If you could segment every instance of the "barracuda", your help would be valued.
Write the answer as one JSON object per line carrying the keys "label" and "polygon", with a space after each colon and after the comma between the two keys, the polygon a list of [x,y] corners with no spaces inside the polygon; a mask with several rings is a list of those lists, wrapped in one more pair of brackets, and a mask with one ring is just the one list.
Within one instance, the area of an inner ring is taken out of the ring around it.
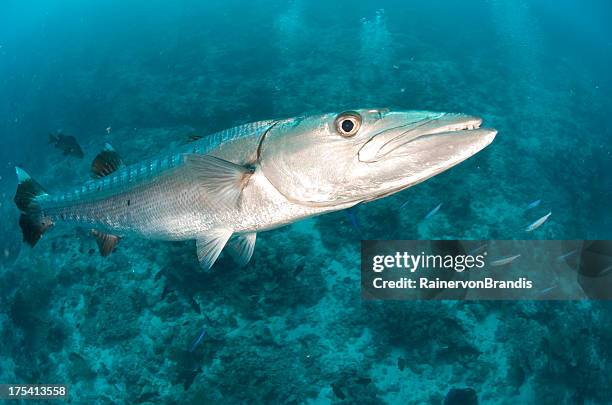
{"label": "barracuda", "polygon": [[46,230],[57,223],[69,223],[91,228],[103,256],[111,253],[120,237],[130,235],[163,240],[195,240],[198,258],[203,268],[209,269],[225,247],[244,266],[252,256],[257,232],[272,229],[309,217],[343,209],[392,194],[412,186],[448,169],[473,155],[491,143],[496,134],[495,130],[480,127],[481,119],[465,115],[422,111],[392,111],[379,109],[359,110],[247,124],[213,134],[170,154],[127,166],[109,145],[98,155],[91,166],[94,179],[66,192],[49,193],[20,167],[16,169],[19,183],[14,201],[21,211],[20,224],[25,242],[34,246]]}

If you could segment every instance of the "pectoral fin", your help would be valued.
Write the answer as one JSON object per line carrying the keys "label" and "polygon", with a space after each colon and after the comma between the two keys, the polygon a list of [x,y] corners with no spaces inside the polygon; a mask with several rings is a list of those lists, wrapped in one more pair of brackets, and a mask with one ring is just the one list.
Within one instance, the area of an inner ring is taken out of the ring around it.
{"label": "pectoral fin", "polygon": [[196,240],[197,255],[201,266],[205,270],[209,270],[217,259],[233,232],[231,229],[217,229],[211,231],[207,234],[202,236]]}
{"label": "pectoral fin", "polygon": [[115,250],[116,246],[119,241],[119,237],[115,235],[105,233],[94,229],[91,231],[92,235],[96,238],[96,240],[101,256],[105,257],[111,254]]}
{"label": "pectoral fin", "polygon": [[241,267],[246,265],[250,260],[253,254],[256,241],[256,235],[255,231],[250,233],[240,234],[228,243],[228,251],[236,261]]}
{"label": "pectoral fin", "polygon": [[196,180],[208,193],[209,197],[219,202],[228,206],[232,206],[237,205],[243,189],[254,170],[210,155],[186,154],[184,156],[186,168],[190,175],[194,176]]}

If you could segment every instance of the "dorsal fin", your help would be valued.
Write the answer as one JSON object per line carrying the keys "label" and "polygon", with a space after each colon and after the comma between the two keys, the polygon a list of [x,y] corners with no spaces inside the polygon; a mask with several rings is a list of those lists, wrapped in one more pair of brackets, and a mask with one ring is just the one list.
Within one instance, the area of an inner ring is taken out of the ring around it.
{"label": "dorsal fin", "polygon": [[105,257],[111,254],[115,249],[118,242],[120,238],[118,236],[106,233],[94,229],[90,232],[96,239],[96,240],[101,256]]}
{"label": "dorsal fin", "polygon": [[94,159],[91,166],[91,176],[94,178],[101,178],[107,176],[123,166],[123,162],[121,158],[117,152],[113,149],[111,145],[107,143],[104,148]]}

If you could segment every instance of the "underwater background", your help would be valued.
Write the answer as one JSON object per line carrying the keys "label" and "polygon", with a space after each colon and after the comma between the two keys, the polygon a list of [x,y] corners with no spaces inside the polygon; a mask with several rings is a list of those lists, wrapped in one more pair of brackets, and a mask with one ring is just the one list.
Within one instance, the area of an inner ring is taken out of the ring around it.
{"label": "underwater background", "polygon": [[[262,0],[248,1],[4,1],[0,8],[0,383],[69,383],[72,403],[100,404],[125,403],[208,404],[277,403],[442,404],[479,403],[612,404],[612,305],[608,302],[365,302],[360,299],[359,239],[612,239],[612,74],[612,7],[608,1],[482,0],[384,1]],[[49,232],[34,249],[22,244],[17,210],[12,201],[16,185],[14,165],[20,165],[49,190],[59,190],[87,180],[91,161],[108,141],[131,163],[186,143],[192,138],[250,121],[372,106],[472,113],[500,132],[492,145],[463,164],[399,194],[360,206],[357,210],[326,215],[260,234],[251,264],[242,269],[223,257],[207,274],[199,270],[193,242],[167,243],[126,237],[111,257],[101,258],[86,231]],[[76,137],[85,157],[66,155],[49,143],[49,134],[59,132]],[[524,227],[551,210],[550,220],[529,234]],[[424,219],[440,203],[439,212]]]}

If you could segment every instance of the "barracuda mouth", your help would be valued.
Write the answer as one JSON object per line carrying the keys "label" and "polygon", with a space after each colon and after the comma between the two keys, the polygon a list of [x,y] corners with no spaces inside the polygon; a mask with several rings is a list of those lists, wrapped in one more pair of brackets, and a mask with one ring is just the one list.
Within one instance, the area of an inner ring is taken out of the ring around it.
{"label": "barracuda mouth", "polygon": [[496,133],[494,129],[481,128],[482,122],[481,118],[458,114],[440,113],[415,122],[411,122],[381,131],[368,140],[360,150],[358,155],[359,161],[366,163],[374,163],[388,158],[397,157],[418,158],[418,154],[438,155],[440,157],[446,156],[450,163],[460,157],[466,158],[474,154],[489,144],[494,138]]}
{"label": "barracuda mouth", "polygon": [[432,114],[418,122],[413,122],[384,130],[375,135],[366,142],[359,151],[358,160],[374,170],[387,173],[386,181],[381,182],[385,185],[364,201],[369,201],[384,197],[417,184],[451,168],[479,152],[492,142],[498,132],[494,129],[482,128],[482,119],[459,114]]}

